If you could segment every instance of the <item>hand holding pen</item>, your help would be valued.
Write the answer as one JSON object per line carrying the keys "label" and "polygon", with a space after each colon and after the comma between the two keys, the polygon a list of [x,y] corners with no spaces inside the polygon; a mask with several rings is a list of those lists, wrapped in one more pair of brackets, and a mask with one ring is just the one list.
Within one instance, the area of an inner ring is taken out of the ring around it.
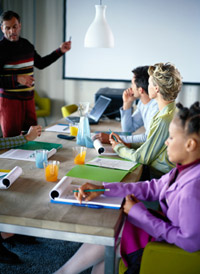
{"label": "hand holding pen", "polygon": [[119,136],[115,133],[111,132],[110,136],[109,134],[109,137],[110,145],[111,143],[113,150],[115,146],[120,143],[123,143]]}
{"label": "hand holding pen", "polygon": [[85,184],[81,186],[78,190],[74,191],[74,195],[77,200],[81,203],[83,199],[87,202],[90,201],[104,193],[105,189],[104,186],[100,186],[89,183],[85,183]]}
{"label": "hand holding pen", "polygon": [[63,54],[70,50],[71,48],[71,37],[70,35],[69,41],[65,42],[63,42],[60,46],[61,51]]}

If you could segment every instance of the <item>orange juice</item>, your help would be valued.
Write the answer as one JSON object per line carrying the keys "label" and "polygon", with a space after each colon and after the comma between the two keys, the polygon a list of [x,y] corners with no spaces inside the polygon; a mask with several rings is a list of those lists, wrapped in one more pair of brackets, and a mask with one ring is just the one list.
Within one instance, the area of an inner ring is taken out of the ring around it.
{"label": "orange juice", "polygon": [[73,136],[77,136],[78,132],[78,127],[76,126],[70,126],[70,135]]}
{"label": "orange juice", "polygon": [[58,172],[59,166],[55,164],[51,163],[47,165],[45,169],[45,174],[46,180],[52,182],[56,182],[58,178]]}
{"label": "orange juice", "polygon": [[84,164],[85,161],[86,151],[84,151],[79,154],[74,158],[74,163],[79,165]]}

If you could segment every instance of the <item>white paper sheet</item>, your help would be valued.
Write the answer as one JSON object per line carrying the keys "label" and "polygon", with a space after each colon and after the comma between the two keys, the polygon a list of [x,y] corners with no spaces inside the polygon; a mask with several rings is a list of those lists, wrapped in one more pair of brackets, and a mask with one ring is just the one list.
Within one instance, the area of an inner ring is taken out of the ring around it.
{"label": "white paper sheet", "polygon": [[121,160],[115,159],[101,158],[97,157],[91,160],[86,163],[87,165],[91,165],[103,167],[115,169],[125,170],[129,170],[137,164],[137,163],[130,161]]}
{"label": "white paper sheet", "polygon": [[0,180],[0,189],[5,189],[9,188],[22,173],[22,168],[18,166],[17,166],[11,170],[5,177]]}
{"label": "white paper sheet", "polygon": [[70,133],[69,125],[61,124],[57,124],[52,126],[51,126],[45,129],[45,131],[51,132],[66,133]]}
{"label": "white paper sheet", "polygon": [[[2,154],[0,154],[0,158],[15,159],[19,160],[32,161],[34,162],[35,160],[35,151],[33,150],[29,150],[15,149],[11,149],[6,152]],[[58,151],[54,148],[48,152],[48,159]]]}

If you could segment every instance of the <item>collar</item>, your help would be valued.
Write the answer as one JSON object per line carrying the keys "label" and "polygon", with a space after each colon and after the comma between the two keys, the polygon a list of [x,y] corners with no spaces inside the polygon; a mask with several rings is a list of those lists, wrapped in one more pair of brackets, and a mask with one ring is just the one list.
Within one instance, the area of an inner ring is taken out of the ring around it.
{"label": "collar", "polygon": [[199,159],[195,160],[195,161],[185,165],[177,164],[176,167],[178,171],[178,173],[179,173],[185,169],[195,164],[200,163],[200,159]]}

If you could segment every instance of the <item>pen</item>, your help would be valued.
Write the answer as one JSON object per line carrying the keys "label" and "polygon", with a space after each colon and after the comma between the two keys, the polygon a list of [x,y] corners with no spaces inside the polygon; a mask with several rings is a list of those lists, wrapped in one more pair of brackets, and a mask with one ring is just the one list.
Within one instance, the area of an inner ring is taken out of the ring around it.
{"label": "pen", "polygon": [[[112,136],[115,141],[118,142],[118,141],[115,136]],[[110,133],[112,133],[112,132],[109,128]]]}
{"label": "pen", "polygon": [[100,209],[104,207],[100,205],[88,204],[75,204],[76,206],[85,207],[97,209]]}
{"label": "pen", "polygon": [[[88,190],[84,190],[84,192],[95,192],[102,191],[102,192],[106,191],[110,191],[110,189],[86,189]],[[79,192],[79,190],[73,190],[73,192]]]}
{"label": "pen", "polygon": [[1,174],[0,179],[1,179],[5,177],[6,176],[8,175],[6,174],[2,175]]}

